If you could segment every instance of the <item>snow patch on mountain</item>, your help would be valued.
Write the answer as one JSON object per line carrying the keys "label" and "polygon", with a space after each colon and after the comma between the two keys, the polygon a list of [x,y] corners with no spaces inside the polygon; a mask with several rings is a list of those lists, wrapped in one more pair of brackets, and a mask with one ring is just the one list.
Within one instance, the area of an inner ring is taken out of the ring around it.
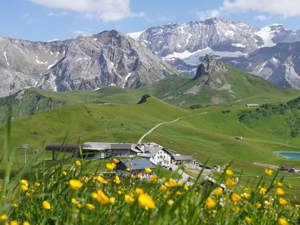
{"label": "snow patch on mountain", "polygon": [[175,52],[163,58],[163,59],[167,61],[176,59],[180,59],[184,61],[187,64],[192,66],[196,66],[200,64],[201,62],[201,58],[207,55],[211,55],[216,56],[220,58],[226,57],[235,58],[243,56],[246,56],[246,54],[239,51],[229,52],[231,51],[216,51],[208,47],[207,48],[201,49],[194,52],[185,51],[180,53],[179,52]]}
{"label": "snow patch on mountain", "polygon": [[135,40],[138,40],[141,35],[144,31],[141,31],[137,32],[127,33],[128,36]]}
{"label": "snow patch on mountain", "polygon": [[10,66],[9,61],[8,63],[7,52],[5,51],[4,50],[3,54],[6,61],[7,66]]}
{"label": "snow patch on mountain", "polygon": [[232,43],[231,45],[238,48],[246,48],[246,45],[239,43]]}
{"label": "snow patch on mountain", "polygon": [[122,88],[125,88],[127,83],[127,82],[131,76],[132,74],[133,73],[128,73],[125,78],[123,83]]}
{"label": "snow patch on mountain", "polygon": [[272,27],[265,27],[261,29],[257,32],[255,34],[261,38],[263,40],[264,44],[262,47],[272,47],[276,45],[277,44],[273,42],[274,34],[274,33],[271,28]]}

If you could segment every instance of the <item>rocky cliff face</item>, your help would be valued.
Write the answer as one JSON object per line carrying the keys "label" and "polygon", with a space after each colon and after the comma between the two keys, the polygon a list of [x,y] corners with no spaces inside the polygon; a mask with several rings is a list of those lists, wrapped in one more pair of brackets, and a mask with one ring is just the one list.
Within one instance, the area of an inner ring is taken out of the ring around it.
{"label": "rocky cliff face", "polygon": [[134,88],[143,84],[152,83],[157,81],[176,72],[176,71],[154,54],[143,44],[132,39],[114,30],[104,32],[88,37],[81,37],[64,41],[59,41],[47,43],[41,42],[34,42],[4,38],[0,38],[0,76],[3,81],[0,85],[0,95],[7,95],[29,86],[39,87],[56,91],[91,89],[96,89],[108,86],[130,87]]}
{"label": "rocky cliff face", "polygon": [[300,42],[293,43],[282,43],[270,48],[262,48],[250,54],[246,57],[242,57],[232,62],[230,58],[228,61],[232,63],[236,66],[243,69],[254,73],[262,77],[267,80],[271,81],[283,87],[290,87],[300,89],[300,54],[299,56],[300,48]]}

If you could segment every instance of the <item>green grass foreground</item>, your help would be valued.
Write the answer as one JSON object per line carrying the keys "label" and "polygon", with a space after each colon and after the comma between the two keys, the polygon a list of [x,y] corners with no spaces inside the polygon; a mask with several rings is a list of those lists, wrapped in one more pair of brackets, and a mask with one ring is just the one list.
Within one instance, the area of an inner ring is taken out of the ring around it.
{"label": "green grass foreground", "polygon": [[[77,161],[67,166],[61,163],[50,166],[41,165],[27,175],[20,176],[10,183],[6,191],[2,193],[0,215],[0,224],[22,224],[26,225],[33,224],[73,224],[116,224],[120,225],[135,224],[157,224],[161,225],[174,224],[226,224],[230,225],[243,224],[287,225],[292,224],[299,224],[300,216],[300,209],[296,199],[288,197],[289,188],[282,179],[277,177],[276,173],[267,169],[264,174],[258,177],[253,188],[241,185],[239,176],[234,174],[231,169],[227,169],[222,173],[214,176],[218,183],[223,183],[227,186],[225,190],[214,184],[205,183],[201,185],[196,181],[193,186],[188,186],[166,176],[157,176],[154,171],[147,170],[149,180],[140,179],[139,175],[124,177],[116,175],[105,177],[99,175],[103,168],[103,164],[92,171],[86,162]],[[112,169],[111,164],[105,170]]]}

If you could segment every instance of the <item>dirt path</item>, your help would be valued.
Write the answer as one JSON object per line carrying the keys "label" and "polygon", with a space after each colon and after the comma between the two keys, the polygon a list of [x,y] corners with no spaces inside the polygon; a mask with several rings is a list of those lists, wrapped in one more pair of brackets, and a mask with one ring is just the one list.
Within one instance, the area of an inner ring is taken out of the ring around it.
{"label": "dirt path", "polygon": [[144,134],[143,135],[140,139],[139,138],[138,144],[141,144],[144,138],[149,135],[154,131],[160,127],[161,126],[169,124],[175,123],[182,119],[198,115],[203,115],[209,113],[207,112],[203,112],[199,114],[197,114],[189,115],[176,118],[176,119],[171,121],[167,121],[159,123],[152,128]]}

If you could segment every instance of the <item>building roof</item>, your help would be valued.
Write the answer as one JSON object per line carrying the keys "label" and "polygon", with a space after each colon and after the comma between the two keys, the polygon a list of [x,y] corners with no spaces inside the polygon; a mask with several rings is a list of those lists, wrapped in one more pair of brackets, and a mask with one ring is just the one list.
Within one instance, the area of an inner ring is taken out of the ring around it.
{"label": "building roof", "polygon": [[172,158],[173,156],[174,160],[181,161],[189,161],[194,160],[192,156],[188,155],[173,155]]}
{"label": "building roof", "polygon": [[127,143],[114,143],[96,142],[86,142],[82,145],[83,149],[95,150],[99,151],[106,150],[133,150],[133,144]]}
{"label": "building roof", "polygon": [[73,152],[79,149],[79,145],[77,144],[48,144],[45,146],[45,150],[48,151],[54,151],[69,152]]}
{"label": "building roof", "polygon": [[125,166],[131,170],[142,170],[146,168],[154,169],[155,168],[154,166],[149,160],[145,159],[141,158],[143,159],[135,159],[127,161],[128,160],[121,160],[120,162],[124,164]]}
{"label": "building roof", "polygon": [[94,142],[86,142],[82,145],[83,149],[96,150],[100,151],[103,150],[107,150],[111,148],[111,144],[110,143]]}
{"label": "building roof", "polygon": [[110,146],[112,150],[128,150],[132,149],[133,144],[125,143],[111,143]]}

